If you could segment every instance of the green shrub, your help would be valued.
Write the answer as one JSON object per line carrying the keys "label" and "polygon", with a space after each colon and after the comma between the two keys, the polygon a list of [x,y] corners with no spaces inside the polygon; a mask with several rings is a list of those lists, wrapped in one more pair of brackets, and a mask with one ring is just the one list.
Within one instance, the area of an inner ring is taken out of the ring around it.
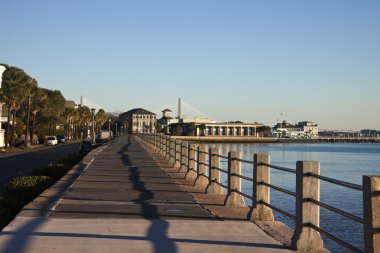
{"label": "green shrub", "polygon": [[24,176],[15,178],[10,181],[7,186],[6,193],[7,197],[16,198],[22,201],[28,202],[32,200],[37,196],[44,190],[50,186],[55,181],[51,177],[47,176],[38,176],[32,175],[34,176]]}
{"label": "green shrub", "polygon": [[56,181],[58,180],[66,174],[73,166],[79,162],[79,160],[84,156],[81,154],[77,153],[69,155],[67,158],[61,160],[56,163],[52,163],[47,166],[39,168],[34,171],[33,171],[32,175],[39,176],[46,176],[50,177]]}
{"label": "green shrub", "polygon": [[83,158],[84,154],[75,153],[56,163],[52,163],[47,166],[39,168],[33,172],[31,176],[21,176],[13,179],[8,183],[6,188],[0,195],[0,230],[8,224],[12,220],[22,207],[31,201],[63,176],[77,163]]}
{"label": "green shrub", "polygon": [[47,176],[51,178],[55,181],[59,180],[61,177],[65,175],[70,168],[66,166],[63,165],[65,164],[50,164],[47,166],[39,168],[34,171],[33,171],[32,175],[37,176]]}

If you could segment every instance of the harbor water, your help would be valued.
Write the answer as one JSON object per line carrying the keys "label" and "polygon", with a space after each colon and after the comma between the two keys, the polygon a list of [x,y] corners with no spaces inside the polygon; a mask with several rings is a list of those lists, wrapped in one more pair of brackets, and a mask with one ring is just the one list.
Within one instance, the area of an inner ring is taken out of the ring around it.
{"label": "harbor water", "polygon": [[[241,158],[247,160],[253,160],[253,154],[260,152],[268,153],[272,164],[295,169],[296,165],[296,161],[315,161],[320,162],[321,171],[321,175],[329,177],[343,181],[362,185],[362,175],[380,175],[380,144],[345,143],[335,144],[298,144],[261,144],[213,145],[207,146],[219,148],[222,155],[227,156],[228,151],[237,151],[241,153]],[[320,208],[320,226],[329,233],[361,249],[364,249],[363,225],[327,210]],[[363,217],[362,208],[363,210],[362,192],[346,188],[321,181],[321,201],[342,210],[360,217]],[[295,215],[295,197],[271,189],[271,204]],[[271,184],[278,186],[291,191],[295,192],[295,174],[280,171],[271,169]],[[323,237],[326,247],[333,252],[348,252],[350,251],[328,239]],[[294,221],[274,211],[275,219],[282,221],[290,227],[294,229]],[[252,177],[253,173],[253,165],[242,163],[242,175]],[[252,194],[252,183],[243,180],[242,185],[242,191],[248,194]],[[227,169],[227,161],[221,159],[221,167]],[[226,175],[221,173],[221,182],[226,183]],[[251,200],[246,199],[246,204],[251,206]]]}

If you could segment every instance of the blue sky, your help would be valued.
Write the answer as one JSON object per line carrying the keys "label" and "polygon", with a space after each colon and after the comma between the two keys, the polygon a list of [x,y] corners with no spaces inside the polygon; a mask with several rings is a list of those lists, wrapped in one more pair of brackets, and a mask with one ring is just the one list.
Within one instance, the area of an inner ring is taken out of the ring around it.
{"label": "blue sky", "polygon": [[0,0],[1,25],[0,40],[0,62],[19,67],[38,80],[40,86],[48,88],[61,90],[66,98],[79,100],[80,95],[112,111],[125,111],[138,106],[154,111],[176,101],[178,97],[219,121],[239,120],[247,122],[257,121],[271,126],[279,119],[286,119],[290,122],[306,120],[314,121],[323,129],[356,129],[369,128],[380,129],[380,1],[322,0],[289,0],[265,1],[245,0],[168,0],[102,1],[76,0],[58,1],[42,0],[26,1],[14,0],[10,1]]}

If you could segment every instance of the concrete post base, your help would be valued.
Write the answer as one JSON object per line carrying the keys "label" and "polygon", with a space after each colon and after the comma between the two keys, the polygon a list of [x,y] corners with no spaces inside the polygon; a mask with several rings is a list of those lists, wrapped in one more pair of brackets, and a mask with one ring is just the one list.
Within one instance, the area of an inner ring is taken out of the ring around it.
{"label": "concrete post base", "polygon": [[299,238],[292,238],[292,248],[300,251],[311,252],[322,252],[323,248],[323,241],[320,236],[319,232],[307,227],[303,227],[301,234],[300,233]]}
{"label": "concrete post base", "polygon": [[186,179],[193,181],[195,184],[195,180],[197,179],[197,173],[191,170],[186,174]]}
{"label": "concrete post base", "polygon": [[241,207],[245,206],[245,204],[244,200],[242,196],[234,192],[232,192],[228,197],[227,195],[226,206],[230,206]]}
{"label": "concrete post base", "polygon": [[206,192],[207,190],[207,194],[216,195],[224,195],[223,188],[215,183],[212,183],[207,187]]}
{"label": "concrete post base", "polygon": [[260,204],[258,204],[256,208],[253,211],[251,216],[251,220],[268,221],[274,221],[274,216],[272,211],[273,210],[268,207]]}
{"label": "concrete post base", "polygon": [[206,188],[208,184],[208,179],[205,177],[201,175],[202,176],[198,176],[195,182],[196,186],[203,188]]}

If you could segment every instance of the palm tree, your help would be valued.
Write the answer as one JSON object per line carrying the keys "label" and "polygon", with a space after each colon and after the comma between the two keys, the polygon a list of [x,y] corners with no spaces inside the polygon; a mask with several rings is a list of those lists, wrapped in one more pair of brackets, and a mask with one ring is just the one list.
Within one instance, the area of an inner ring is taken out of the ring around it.
{"label": "palm tree", "polygon": [[30,138],[31,143],[33,143],[34,139],[35,125],[36,127],[37,112],[41,111],[46,110],[47,104],[47,93],[45,89],[36,87],[32,89],[31,94],[31,109],[32,117],[31,121]]}
{"label": "palm tree", "polygon": [[72,139],[72,134],[71,130],[73,119],[75,116],[75,109],[73,108],[66,107],[64,111],[62,116],[65,118],[66,122],[66,135],[68,139],[68,140]]}
{"label": "palm tree", "polygon": [[86,106],[82,106],[77,109],[79,122],[79,127],[83,136],[81,136],[82,138],[83,139],[88,137],[88,126],[89,124],[92,120],[92,114],[90,108],[89,108]]}
{"label": "palm tree", "polygon": [[55,132],[58,121],[63,112],[65,108],[65,98],[64,98],[59,90],[46,90],[47,92],[47,107],[46,112],[48,117],[49,123],[49,135],[51,135]]}
{"label": "palm tree", "polygon": [[12,121],[11,147],[15,147],[15,137],[14,139],[15,132],[16,116],[16,112],[29,96],[33,88],[37,87],[37,83],[35,79],[33,79],[22,70],[16,67],[9,67],[4,71],[3,76],[2,89],[1,100],[4,101],[8,111],[7,129],[6,133],[5,148],[8,147],[10,131],[11,119]]}
{"label": "palm tree", "polygon": [[97,130],[100,130],[101,126],[107,121],[107,117],[106,113],[104,109],[99,109],[99,110],[95,116],[95,122],[99,129]]}

